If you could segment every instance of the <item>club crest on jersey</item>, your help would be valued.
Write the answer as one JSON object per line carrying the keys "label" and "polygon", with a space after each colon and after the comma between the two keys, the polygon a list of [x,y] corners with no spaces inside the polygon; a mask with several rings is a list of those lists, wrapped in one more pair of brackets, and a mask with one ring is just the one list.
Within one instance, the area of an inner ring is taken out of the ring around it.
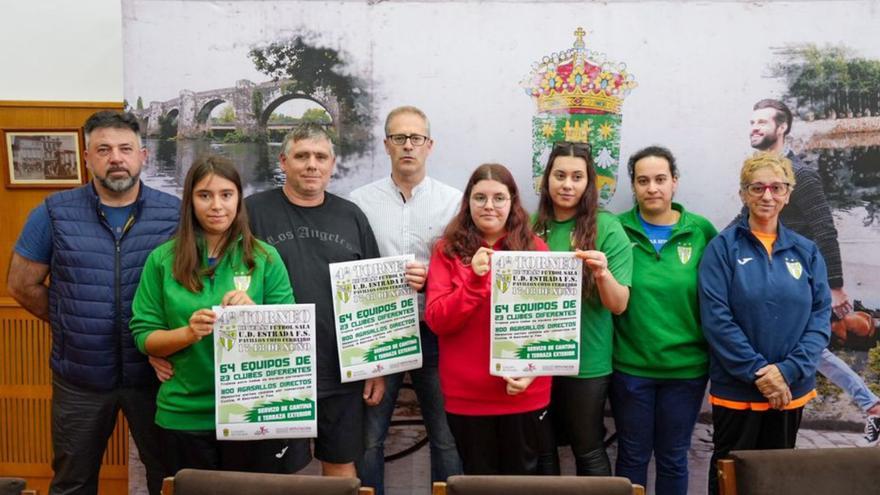
{"label": "club crest on jersey", "polygon": [[236,274],[234,277],[234,283],[236,290],[242,291],[246,291],[250,288],[251,276],[247,274]]}
{"label": "club crest on jersey", "polygon": [[677,246],[677,252],[679,259],[682,264],[687,264],[691,258],[693,250],[692,246],[689,244],[681,244]]}
{"label": "club crest on jersey", "polygon": [[798,260],[794,259],[785,259],[786,265],[789,272],[794,278],[799,280],[803,272],[802,264]]}

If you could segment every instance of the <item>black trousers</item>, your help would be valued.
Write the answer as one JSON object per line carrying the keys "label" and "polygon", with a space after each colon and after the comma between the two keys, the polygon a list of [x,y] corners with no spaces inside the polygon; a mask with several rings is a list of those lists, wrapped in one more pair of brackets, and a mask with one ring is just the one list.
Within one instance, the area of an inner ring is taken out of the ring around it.
{"label": "black trousers", "polygon": [[215,431],[195,432],[160,429],[165,465],[170,476],[185,468],[282,474],[294,473],[308,464],[311,459],[309,439],[273,439],[246,441],[217,441]]}
{"label": "black trousers", "polygon": [[790,449],[794,448],[803,412],[803,407],[784,411],[774,410],[761,411],[737,410],[713,405],[713,440],[714,448],[709,467],[708,494],[713,495],[718,493],[717,461],[726,457],[732,450]]}
{"label": "black trousers", "polygon": [[469,416],[446,413],[448,423],[462,461],[463,473],[469,475],[532,475],[539,474],[539,454],[546,445],[552,442],[552,429],[548,408],[543,408],[530,412],[506,415],[480,416]]}
{"label": "black trousers", "polygon": [[570,444],[575,460],[577,476],[611,476],[610,461],[604,446],[605,427],[604,422],[605,405],[608,397],[611,375],[593,378],[582,378],[558,376],[553,378],[551,409],[555,424],[557,442],[561,445]]}
{"label": "black trousers", "polygon": [[52,419],[52,445],[54,453],[52,464],[54,475],[49,488],[50,495],[82,494],[89,495],[98,493],[98,475],[103,455],[116,423],[118,413],[121,408],[128,421],[130,430],[146,470],[147,485],[151,495],[159,495],[163,478],[166,474],[161,459],[158,428],[154,422],[158,387],[138,387],[120,388],[106,392],[90,390],[68,382],[57,374],[53,374]]}

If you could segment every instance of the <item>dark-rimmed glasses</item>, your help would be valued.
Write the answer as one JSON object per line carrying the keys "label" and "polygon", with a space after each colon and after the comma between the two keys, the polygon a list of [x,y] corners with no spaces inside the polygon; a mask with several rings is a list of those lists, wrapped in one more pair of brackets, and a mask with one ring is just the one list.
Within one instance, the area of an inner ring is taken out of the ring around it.
{"label": "dark-rimmed glasses", "polygon": [[430,139],[426,136],[418,134],[394,134],[386,136],[388,140],[389,140],[395,145],[401,146],[405,144],[408,139],[413,146],[422,146]]}

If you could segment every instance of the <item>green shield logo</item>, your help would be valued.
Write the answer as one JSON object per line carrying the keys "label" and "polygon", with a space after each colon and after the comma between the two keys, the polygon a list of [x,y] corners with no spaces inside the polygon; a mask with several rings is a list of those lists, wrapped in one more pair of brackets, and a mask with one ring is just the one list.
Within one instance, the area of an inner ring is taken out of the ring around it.
{"label": "green shield logo", "polygon": [[679,259],[682,264],[687,264],[691,258],[692,254],[692,246],[688,244],[682,244],[677,246],[677,253]]}
{"label": "green shield logo", "polygon": [[797,260],[793,259],[786,259],[786,266],[790,274],[796,279],[800,279],[803,272],[803,268],[801,263]]}

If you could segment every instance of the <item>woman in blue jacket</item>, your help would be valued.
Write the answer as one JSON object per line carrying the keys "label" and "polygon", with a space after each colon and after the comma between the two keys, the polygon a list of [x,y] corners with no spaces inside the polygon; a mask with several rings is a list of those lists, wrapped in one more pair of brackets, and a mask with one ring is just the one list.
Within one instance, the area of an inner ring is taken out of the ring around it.
{"label": "woman in blue jacket", "polygon": [[740,221],[728,227],[709,244],[699,267],[700,309],[703,332],[710,347],[710,402],[713,408],[714,448],[709,471],[709,494],[718,493],[716,463],[732,450],[794,448],[804,405],[815,396],[815,374],[817,361],[830,336],[831,299],[824,260],[813,242],[787,228],[779,222],[779,213],[788,202],[795,182],[791,161],[775,153],[761,152],[745,160],[741,172],[740,196],[749,211]]}

